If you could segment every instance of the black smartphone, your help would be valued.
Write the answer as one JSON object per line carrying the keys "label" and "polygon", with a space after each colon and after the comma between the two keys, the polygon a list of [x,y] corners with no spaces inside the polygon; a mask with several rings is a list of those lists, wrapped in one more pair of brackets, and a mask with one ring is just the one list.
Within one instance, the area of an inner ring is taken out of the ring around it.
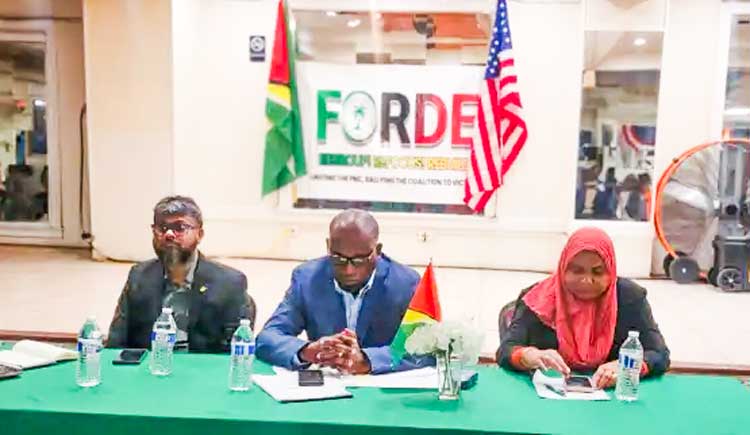
{"label": "black smartphone", "polygon": [[572,375],[566,379],[566,391],[591,392],[596,389],[593,384],[591,377],[587,376],[576,375]]}
{"label": "black smartphone", "polygon": [[143,360],[147,351],[146,349],[122,349],[112,362],[113,364],[117,365],[136,364],[134,365],[140,364]]}
{"label": "black smartphone", "polygon": [[324,385],[324,381],[323,374],[321,370],[299,370],[298,373],[298,382],[299,386],[320,386]]}

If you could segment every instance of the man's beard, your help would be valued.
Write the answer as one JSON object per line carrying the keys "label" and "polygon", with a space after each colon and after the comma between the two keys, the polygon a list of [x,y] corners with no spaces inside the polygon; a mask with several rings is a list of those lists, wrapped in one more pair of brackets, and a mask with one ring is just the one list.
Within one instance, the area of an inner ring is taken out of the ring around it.
{"label": "man's beard", "polygon": [[171,243],[159,248],[155,247],[156,254],[166,269],[169,270],[176,266],[186,266],[194,250],[183,248],[179,245]]}

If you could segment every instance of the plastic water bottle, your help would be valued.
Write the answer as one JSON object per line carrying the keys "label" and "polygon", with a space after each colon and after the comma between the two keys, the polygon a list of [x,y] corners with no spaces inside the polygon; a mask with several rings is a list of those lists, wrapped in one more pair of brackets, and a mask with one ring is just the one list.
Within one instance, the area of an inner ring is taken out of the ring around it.
{"label": "plastic water bottle", "polygon": [[638,400],[639,389],[640,373],[643,360],[643,348],[639,340],[639,331],[629,331],[628,338],[623,344],[619,353],[619,361],[618,372],[615,395],[618,400],[631,402]]}
{"label": "plastic water bottle", "polygon": [[175,321],[172,315],[172,308],[163,307],[160,315],[155,322],[153,328],[151,336],[151,349],[150,370],[153,375],[160,376],[166,376],[172,373],[173,365],[174,346],[176,341],[176,335],[177,329]]}
{"label": "plastic water bottle", "polygon": [[93,387],[101,383],[101,364],[102,334],[98,327],[94,316],[89,316],[79,332],[77,342],[78,357],[76,367],[76,383],[82,387]]}
{"label": "plastic water bottle", "polygon": [[231,342],[231,360],[229,374],[229,389],[235,391],[248,391],[252,385],[252,367],[254,359],[255,347],[255,339],[248,319],[241,319],[240,325],[234,333]]}

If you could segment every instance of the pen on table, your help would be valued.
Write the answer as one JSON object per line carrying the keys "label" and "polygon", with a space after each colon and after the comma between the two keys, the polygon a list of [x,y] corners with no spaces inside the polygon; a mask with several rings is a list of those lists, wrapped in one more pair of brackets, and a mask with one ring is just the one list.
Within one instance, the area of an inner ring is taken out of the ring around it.
{"label": "pen on table", "polygon": [[566,395],[566,391],[562,388],[561,388],[547,384],[544,385],[550,390],[561,396],[565,397]]}

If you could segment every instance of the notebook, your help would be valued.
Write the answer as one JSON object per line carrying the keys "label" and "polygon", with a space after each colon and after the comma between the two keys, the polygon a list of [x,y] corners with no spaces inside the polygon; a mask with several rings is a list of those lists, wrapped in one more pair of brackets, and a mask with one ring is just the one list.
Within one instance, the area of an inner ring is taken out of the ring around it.
{"label": "notebook", "polygon": [[0,364],[26,369],[54,364],[61,361],[77,359],[78,353],[76,351],[45,343],[31,340],[23,340],[16,343],[11,350],[4,350],[0,351]]}

